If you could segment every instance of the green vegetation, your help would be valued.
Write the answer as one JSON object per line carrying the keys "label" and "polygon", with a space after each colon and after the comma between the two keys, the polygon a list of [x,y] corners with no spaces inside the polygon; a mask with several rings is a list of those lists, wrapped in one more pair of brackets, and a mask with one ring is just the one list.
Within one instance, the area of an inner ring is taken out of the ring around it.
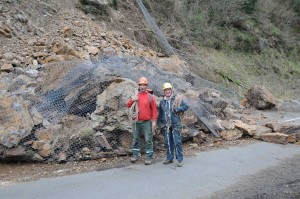
{"label": "green vegetation", "polygon": [[230,75],[225,73],[224,71],[215,71],[226,81],[231,82],[238,86],[243,87],[241,84],[238,80],[234,80],[234,79],[230,77]]}
{"label": "green vegetation", "polygon": [[[173,0],[164,1],[156,0],[143,0],[147,2],[147,7],[155,18],[160,26],[164,26],[164,32],[169,39],[171,45],[176,47],[181,52],[185,52],[181,57],[189,63],[191,69],[200,76],[211,81],[225,85],[244,95],[245,89],[257,84],[261,84],[274,91],[277,97],[292,98],[299,98],[300,90],[294,91],[294,96],[284,96],[290,84],[294,78],[300,78],[300,27],[299,23],[300,9],[300,0],[289,0],[285,1],[269,0],[207,0],[203,1],[189,0],[183,0],[179,1]],[[191,45],[178,45],[178,42],[174,42],[175,38],[180,38]],[[187,53],[191,47],[198,49],[190,53]],[[167,26],[164,24],[171,24]]]}
{"label": "green vegetation", "polygon": [[256,8],[256,4],[258,0],[247,0],[243,2],[241,6],[241,9],[247,14],[253,14]]}
{"label": "green vegetation", "polygon": [[300,18],[300,0],[292,0],[292,5],[295,11],[298,15]]}

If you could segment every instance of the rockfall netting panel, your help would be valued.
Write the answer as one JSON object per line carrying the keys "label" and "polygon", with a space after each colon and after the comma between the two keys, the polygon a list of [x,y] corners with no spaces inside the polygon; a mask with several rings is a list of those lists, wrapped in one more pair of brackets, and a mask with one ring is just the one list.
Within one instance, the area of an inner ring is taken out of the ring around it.
{"label": "rockfall netting panel", "polygon": [[[57,162],[93,159],[104,157],[111,157],[130,154],[131,136],[131,124],[128,118],[128,109],[126,105],[127,100],[137,91],[138,86],[136,82],[142,75],[149,79],[149,88],[153,89],[157,102],[163,97],[162,84],[169,81],[173,86],[175,94],[183,94],[185,101],[189,104],[190,108],[183,117],[184,126],[182,136],[184,141],[188,140],[199,134],[200,130],[217,136],[222,127],[218,123],[219,118],[226,117],[223,109],[230,107],[237,110],[239,98],[235,93],[211,82],[209,87],[202,87],[204,80],[190,73],[187,69],[177,72],[162,70],[159,64],[152,62],[141,57],[127,56],[104,56],[93,62],[73,61],[56,63],[40,66],[36,69],[19,71],[19,76],[13,80],[15,81],[8,94],[0,98],[2,115],[0,119],[2,125],[1,130],[6,133],[1,134],[0,152],[2,161],[15,160]],[[158,132],[154,137],[154,150],[163,150],[164,144],[163,136]],[[31,75],[39,82],[31,85],[22,74]],[[22,89],[25,81],[28,88]]]}
{"label": "rockfall netting panel", "polygon": [[152,16],[150,15],[148,11],[145,7],[142,1],[143,0],[136,0],[137,4],[144,16],[145,20],[146,20],[149,27],[150,27],[154,34],[161,47],[166,55],[174,55],[175,53],[175,52],[167,40],[162,32],[159,28]]}

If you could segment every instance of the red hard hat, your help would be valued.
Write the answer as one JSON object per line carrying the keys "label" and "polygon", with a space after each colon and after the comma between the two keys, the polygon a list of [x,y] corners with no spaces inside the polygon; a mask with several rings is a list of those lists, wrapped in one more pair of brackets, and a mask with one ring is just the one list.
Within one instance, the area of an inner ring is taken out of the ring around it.
{"label": "red hard hat", "polygon": [[148,85],[148,81],[147,78],[143,77],[141,77],[138,81],[139,86],[140,84],[144,84]]}

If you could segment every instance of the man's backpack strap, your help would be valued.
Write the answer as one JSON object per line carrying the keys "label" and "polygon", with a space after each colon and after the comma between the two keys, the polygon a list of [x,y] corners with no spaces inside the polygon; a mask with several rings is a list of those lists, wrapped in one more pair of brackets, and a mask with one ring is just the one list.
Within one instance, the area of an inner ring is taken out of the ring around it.
{"label": "man's backpack strap", "polygon": [[150,110],[152,107],[153,95],[148,92],[148,95],[150,103]]}

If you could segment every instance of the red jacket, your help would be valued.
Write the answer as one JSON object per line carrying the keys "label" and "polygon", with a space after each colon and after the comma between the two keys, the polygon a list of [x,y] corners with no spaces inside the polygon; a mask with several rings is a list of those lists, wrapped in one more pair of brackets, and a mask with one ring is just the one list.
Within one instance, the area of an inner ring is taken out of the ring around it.
{"label": "red jacket", "polygon": [[[150,107],[150,99],[147,91],[145,92],[139,92],[138,95],[138,110],[139,108],[138,119],[140,121],[144,121],[149,120],[156,121],[157,119],[157,114],[156,101],[154,96],[152,94],[151,97],[152,97],[151,108]],[[127,107],[129,108],[132,106],[133,102],[130,98],[127,103]]]}

